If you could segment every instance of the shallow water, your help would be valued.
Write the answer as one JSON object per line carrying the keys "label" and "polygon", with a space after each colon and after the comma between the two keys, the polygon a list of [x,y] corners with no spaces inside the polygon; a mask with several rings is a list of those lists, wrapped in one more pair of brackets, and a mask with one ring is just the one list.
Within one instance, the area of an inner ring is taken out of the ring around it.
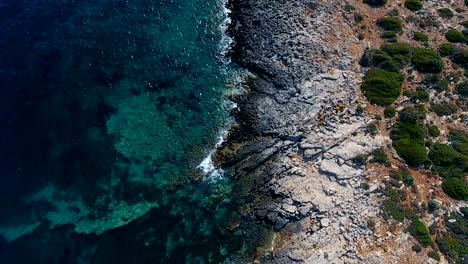
{"label": "shallow water", "polygon": [[0,98],[0,166],[3,170],[0,187],[0,263],[218,263],[228,258],[251,256],[271,233],[254,224],[242,220],[239,209],[247,198],[245,183],[235,181],[209,164],[203,168],[212,174],[212,180],[193,180],[199,172],[196,168],[212,151],[219,139],[220,132],[229,125],[229,103],[224,94],[236,88],[232,80],[241,73],[224,56],[223,46],[229,42],[223,32],[224,4],[217,0],[176,0],[172,1],[132,0],[39,0],[0,0],[0,82],[3,94]]}

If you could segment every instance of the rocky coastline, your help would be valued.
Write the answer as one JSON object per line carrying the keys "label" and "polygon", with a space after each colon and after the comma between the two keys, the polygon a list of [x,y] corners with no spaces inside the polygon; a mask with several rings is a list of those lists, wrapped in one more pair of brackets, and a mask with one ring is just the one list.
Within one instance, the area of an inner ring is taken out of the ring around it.
{"label": "rocky coastline", "polygon": [[246,174],[255,174],[260,178],[255,189],[255,198],[250,210],[257,220],[272,225],[275,230],[283,230],[289,237],[273,254],[263,260],[267,263],[287,263],[299,261],[310,263],[332,263],[359,262],[363,260],[358,251],[370,243],[372,235],[366,220],[375,217],[379,211],[378,204],[361,186],[364,170],[352,162],[354,157],[368,153],[384,143],[382,137],[369,135],[366,131],[367,118],[355,112],[358,101],[358,78],[354,58],[348,55],[349,49],[359,41],[342,30],[352,30],[338,18],[337,8],[343,4],[336,1],[231,1],[232,21],[230,32],[235,40],[232,56],[234,62],[246,68],[256,76],[245,85],[248,92],[234,99],[238,105],[235,115],[238,126],[218,152],[218,159],[224,161],[221,165],[239,177]]}
{"label": "rocky coastline", "polygon": [[[244,215],[273,228],[278,234],[270,251],[257,258],[262,263],[408,263],[416,259],[418,263],[430,263],[434,260],[425,256],[419,257],[410,252],[412,238],[404,232],[396,235],[388,231],[387,222],[382,220],[381,202],[383,195],[375,189],[382,189],[383,183],[375,179],[369,186],[370,178],[386,173],[382,168],[369,168],[363,164],[356,163],[356,158],[369,155],[372,151],[390,144],[391,140],[383,135],[369,133],[368,125],[374,118],[358,109],[368,105],[359,88],[363,74],[358,62],[366,48],[381,46],[379,38],[362,40],[356,31],[355,19],[344,10],[347,3],[342,1],[264,0],[231,0],[230,4],[232,23],[228,32],[235,40],[232,49],[232,60],[255,75],[245,83],[246,93],[233,98],[239,107],[233,112],[237,123],[215,156],[217,163],[238,178],[254,175],[255,181],[251,190],[254,198],[247,205]],[[402,160],[395,154],[394,159]]]}

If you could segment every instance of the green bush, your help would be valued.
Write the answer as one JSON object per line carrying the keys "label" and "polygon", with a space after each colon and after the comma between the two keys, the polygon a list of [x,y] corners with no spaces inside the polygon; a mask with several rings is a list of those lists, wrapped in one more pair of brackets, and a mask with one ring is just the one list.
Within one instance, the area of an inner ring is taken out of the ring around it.
{"label": "green bush", "polygon": [[459,48],[460,49],[456,49],[454,53],[452,55],[451,60],[455,63],[462,66],[463,68],[467,69],[468,67],[468,51],[467,49]]}
{"label": "green bush", "polygon": [[378,131],[378,129],[375,123],[369,123],[367,127],[367,131],[372,135],[376,135]]}
{"label": "green bush", "polygon": [[405,123],[417,123],[425,119],[425,112],[420,110],[413,107],[406,107],[400,111],[399,114],[399,121]]}
{"label": "green bush", "polygon": [[392,140],[396,140],[404,138],[410,138],[417,141],[421,146],[424,142],[425,132],[423,126],[419,124],[407,123],[397,122],[394,126],[391,132],[391,136]]}
{"label": "green bush", "polygon": [[409,186],[413,186],[414,184],[414,178],[410,172],[406,167],[401,167],[400,170],[400,174],[405,184]]}
{"label": "green bush", "polygon": [[374,6],[381,6],[386,4],[387,2],[387,0],[363,0],[363,2],[369,5]]}
{"label": "green bush", "polygon": [[420,100],[422,102],[428,102],[430,97],[429,93],[423,88],[418,88],[416,92],[416,96],[415,94],[416,99]]}
{"label": "green bush", "polygon": [[420,253],[422,250],[421,246],[417,244],[416,244],[412,246],[412,250],[416,252],[416,253]]}
{"label": "green bush", "polygon": [[445,56],[449,56],[453,55],[456,50],[456,46],[454,44],[450,43],[445,43],[441,45],[438,50],[440,54],[440,55]]}
{"label": "green bush", "polygon": [[402,22],[399,18],[393,17],[384,17],[377,20],[377,25],[381,28],[385,30],[397,31],[401,31],[402,29]]}
{"label": "green bush", "polygon": [[406,43],[395,43],[391,44],[388,44],[382,47],[383,52],[384,51],[389,55],[397,62],[402,66],[408,64],[413,54],[414,49],[413,48],[410,44]]}
{"label": "green bush", "polygon": [[431,137],[435,138],[439,136],[440,134],[440,132],[437,126],[436,125],[432,125],[428,127],[428,132]]}
{"label": "green bush", "polygon": [[393,146],[400,157],[406,161],[410,166],[417,166],[422,164],[428,159],[427,152],[424,146],[416,141],[410,138],[404,138],[393,141]]}
{"label": "green bush", "polygon": [[391,218],[397,221],[402,222],[403,222],[405,217],[404,212],[402,206],[393,200],[389,198],[385,200],[384,200],[382,204],[383,204],[383,211],[386,218]]}
{"label": "green bush", "polygon": [[427,74],[424,79],[423,82],[424,84],[428,84],[429,85],[437,83],[439,80],[440,79],[438,74]]}
{"label": "green bush", "polygon": [[432,146],[430,150],[429,157],[433,163],[434,164],[440,166],[445,166],[445,167],[453,165],[457,165],[462,166],[466,163],[467,159],[467,157],[457,151],[451,146],[444,144],[437,143]]}
{"label": "green bush", "polygon": [[395,72],[399,72],[399,66],[393,59],[393,58],[383,51],[374,49],[370,49],[365,51],[363,56],[360,61],[361,66],[366,67],[373,67],[378,68],[389,71]]}
{"label": "green bush", "polygon": [[468,81],[463,81],[465,82],[458,83],[455,88],[455,92],[462,97],[467,97],[468,95]]}
{"label": "green bush", "polygon": [[455,29],[449,29],[445,35],[445,38],[450,42],[457,43],[461,43],[465,41],[465,37],[464,37],[463,33]]}
{"label": "green bush", "polygon": [[405,7],[412,11],[416,11],[421,9],[423,5],[422,4],[419,0],[406,0],[405,5]]}
{"label": "green bush", "polygon": [[432,240],[430,236],[429,231],[425,224],[420,220],[418,219],[414,219],[411,223],[408,229],[408,232],[424,247],[432,246],[433,244]]}
{"label": "green bush", "polygon": [[454,15],[452,11],[448,8],[442,8],[438,10],[439,16],[443,18],[452,18]]}
{"label": "green bush", "polygon": [[391,118],[395,116],[396,112],[395,108],[391,106],[389,106],[385,108],[384,113],[384,117],[387,118]]}
{"label": "green bush", "polygon": [[451,197],[458,200],[464,200],[468,199],[468,187],[463,178],[449,178],[444,181],[442,186],[445,193]]}
{"label": "green bush", "polygon": [[389,160],[385,152],[382,148],[380,148],[375,150],[370,154],[374,157],[371,160],[372,163],[376,163],[385,164],[386,166],[390,166],[391,165]]}
{"label": "green bush", "polygon": [[437,261],[440,261],[441,259],[441,258],[438,252],[434,251],[431,251],[427,253],[427,256]]}
{"label": "green bush", "polygon": [[418,71],[423,72],[434,73],[438,73],[442,71],[443,67],[443,62],[441,58],[437,53],[430,49],[420,48],[415,48],[414,51],[414,55],[411,60],[414,66]]}
{"label": "green bush", "polygon": [[440,204],[436,201],[432,199],[428,202],[428,209],[430,213],[431,211],[431,213],[439,209],[440,208]]}
{"label": "green bush", "polygon": [[344,7],[347,12],[350,12],[356,9],[353,5],[349,4],[346,4],[345,7]]}
{"label": "green bush", "polygon": [[438,238],[437,241],[440,250],[451,260],[450,263],[462,263],[462,259],[466,259],[468,256],[468,245],[465,244],[463,240],[460,241],[457,239],[448,234],[446,234],[443,236]]}
{"label": "green bush", "polygon": [[445,78],[441,79],[436,83],[436,84],[432,86],[432,88],[440,92],[440,91],[444,91],[448,90],[449,85],[449,81]]}
{"label": "green bush", "polygon": [[361,89],[366,97],[371,103],[384,106],[389,105],[397,99],[401,92],[401,85],[403,81],[403,75],[383,70],[374,68],[370,70],[365,74]]}
{"label": "green bush", "polygon": [[468,156],[468,135],[464,132],[460,130],[451,130],[449,134],[449,139],[451,144],[454,149],[463,155]]}
{"label": "green bush", "polygon": [[427,42],[429,40],[428,35],[425,34],[421,32],[415,32],[413,36],[413,39],[419,41],[423,42]]}
{"label": "green bush", "polygon": [[438,104],[434,105],[433,110],[438,116],[442,116],[451,115],[457,112],[457,107],[458,106],[446,103],[445,103],[443,104]]}
{"label": "green bush", "polygon": [[391,38],[395,38],[396,40],[397,36],[397,32],[393,31],[386,31],[382,33],[381,37],[387,39]]}
{"label": "green bush", "polygon": [[354,20],[357,22],[362,22],[364,19],[363,15],[356,13],[354,15]]}
{"label": "green bush", "polygon": [[460,25],[462,25],[466,28],[468,28],[468,20],[466,20],[460,23]]}

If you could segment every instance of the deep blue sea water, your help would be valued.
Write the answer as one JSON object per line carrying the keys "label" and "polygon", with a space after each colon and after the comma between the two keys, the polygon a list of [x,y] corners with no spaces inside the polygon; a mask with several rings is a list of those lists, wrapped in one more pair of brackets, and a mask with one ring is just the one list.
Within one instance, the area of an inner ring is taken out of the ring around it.
{"label": "deep blue sea water", "polygon": [[268,231],[242,218],[239,211],[248,195],[245,181],[232,180],[228,175],[211,180],[199,179],[201,169],[195,169],[212,150],[229,121],[229,102],[225,97],[240,72],[223,57],[223,46],[226,41],[221,25],[225,19],[224,4],[218,0],[0,0],[0,169],[0,263],[219,263],[227,259],[247,259],[271,236]]}

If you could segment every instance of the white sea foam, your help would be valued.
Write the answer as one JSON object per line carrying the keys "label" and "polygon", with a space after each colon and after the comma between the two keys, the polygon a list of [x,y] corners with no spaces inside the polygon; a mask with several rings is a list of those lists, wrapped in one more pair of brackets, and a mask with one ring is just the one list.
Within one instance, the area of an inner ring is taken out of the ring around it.
{"label": "white sea foam", "polygon": [[219,168],[216,167],[213,161],[213,156],[218,148],[221,146],[225,139],[228,133],[228,129],[223,129],[218,137],[218,140],[216,144],[214,149],[210,151],[209,155],[196,167],[199,169],[203,172],[205,181],[216,181],[223,178],[224,173],[223,169]]}

